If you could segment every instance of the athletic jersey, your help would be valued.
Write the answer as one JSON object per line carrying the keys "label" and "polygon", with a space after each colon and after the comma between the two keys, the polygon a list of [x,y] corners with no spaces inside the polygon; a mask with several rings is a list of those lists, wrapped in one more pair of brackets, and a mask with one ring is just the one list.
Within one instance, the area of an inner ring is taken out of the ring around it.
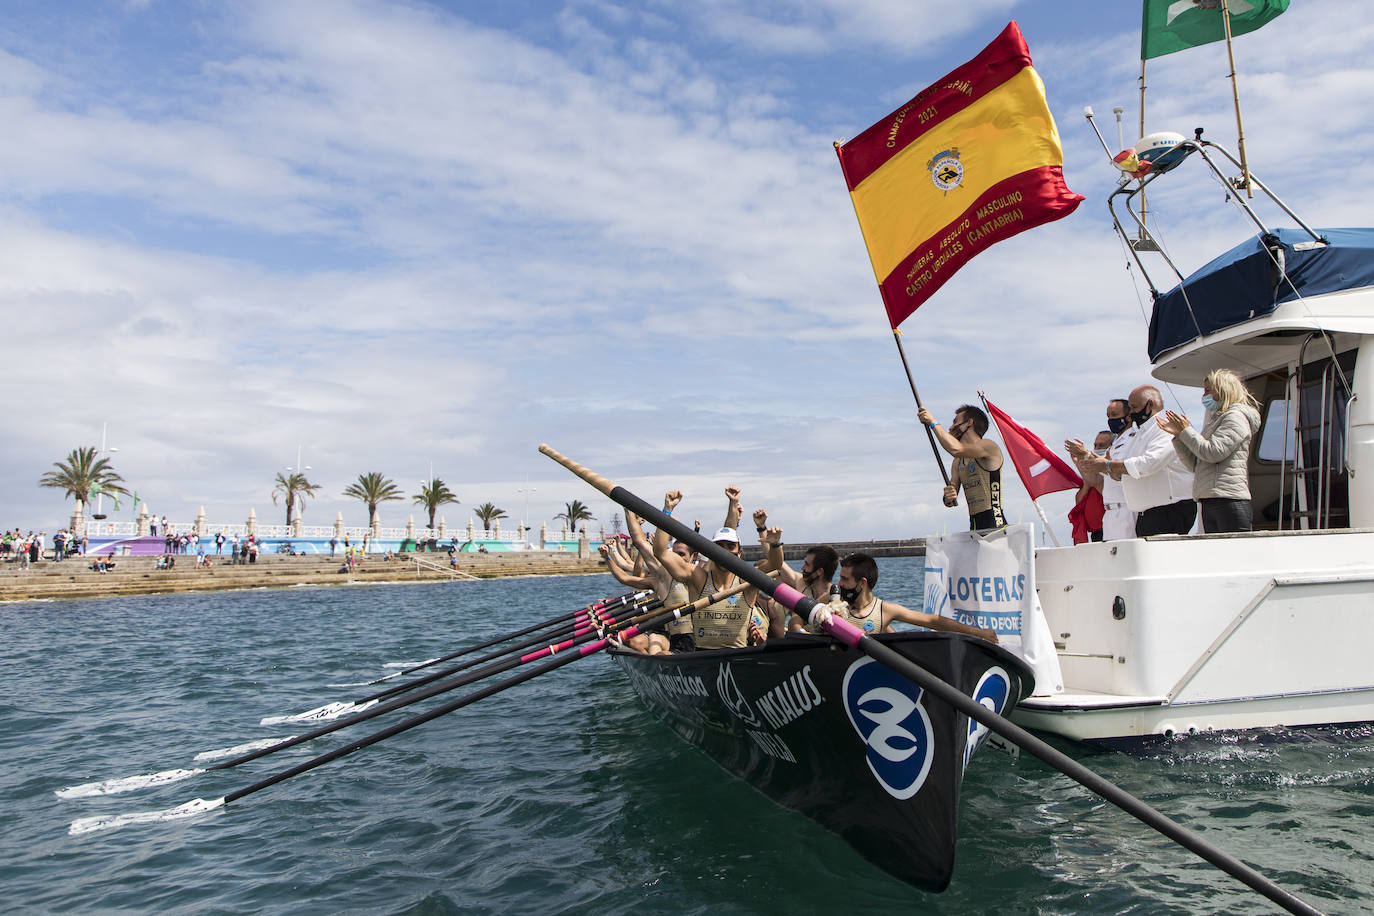
{"label": "athletic jersey", "polygon": [[[842,618],[864,632],[865,635],[875,635],[884,631],[884,627],[888,622],[885,618],[883,602],[875,597],[867,607],[861,611],[853,610],[844,599],[835,596],[827,606],[833,616]],[[809,632],[819,634],[824,632],[821,628],[808,624],[805,629]]]}
{"label": "athletic jersey", "polygon": [[955,466],[960,485],[965,495],[968,513],[972,517],[990,510],[994,513],[996,527],[1004,526],[1005,522],[1002,508],[1001,479],[1001,468],[990,471],[983,467],[977,459],[957,459]]}
{"label": "athletic jersey", "polygon": [[[687,604],[690,600],[687,588],[684,584],[674,581],[663,604],[663,609],[667,610]],[[693,631],[693,617],[690,613],[679,619],[670,620],[665,626],[665,631],[669,636],[680,635],[691,635]]]}
{"label": "athletic jersey", "polygon": [[[753,604],[745,604],[742,595],[737,595],[713,603],[693,613],[694,637],[697,650],[746,647],[748,640],[748,628]],[[706,579],[698,598],[717,593],[709,567]],[[736,577],[732,575],[725,589],[734,584]]]}

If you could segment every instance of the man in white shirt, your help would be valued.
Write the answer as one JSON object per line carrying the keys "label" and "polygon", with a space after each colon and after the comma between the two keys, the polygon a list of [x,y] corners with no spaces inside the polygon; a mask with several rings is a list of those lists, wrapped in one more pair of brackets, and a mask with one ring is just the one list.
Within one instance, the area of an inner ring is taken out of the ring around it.
{"label": "man in white shirt", "polygon": [[1153,385],[1142,385],[1131,392],[1129,399],[1130,418],[1136,424],[1118,437],[1107,457],[1091,454],[1074,454],[1075,460],[1121,483],[1127,508],[1137,513],[1135,535],[1141,537],[1163,534],[1187,534],[1195,524],[1197,508],[1192,498],[1192,474],[1183,467],[1172,445],[1172,437],[1151,420],[1163,407],[1163,397]]}

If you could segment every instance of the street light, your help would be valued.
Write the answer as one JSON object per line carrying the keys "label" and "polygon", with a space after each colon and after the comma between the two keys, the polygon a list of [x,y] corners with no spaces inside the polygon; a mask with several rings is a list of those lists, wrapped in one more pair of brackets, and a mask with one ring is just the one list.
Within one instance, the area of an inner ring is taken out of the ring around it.
{"label": "street light", "polygon": [[[102,431],[101,444],[97,454],[97,459],[101,454],[108,453],[113,453],[118,451],[117,447],[106,447],[107,422],[102,422]],[[103,512],[103,489],[97,493],[97,504],[96,511],[92,516],[94,520],[102,520],[107,517]]]}
{"label": "street light", "polygon": [[529,497],[530,493],[537,492],[537,488],[531,488],[528,484],[528,474],[523,488],[517,488],[516,492],[524,494],[524,506],[520,526],[522,539],[525,539],[525,533],[527,529]]}
{"label": "street light", "polygon": [[301,472],[311,470],[311,466],[302,466],[302,446],[298,445],[298,453],[295,467],[288,466],[284,469],[289,472]]}

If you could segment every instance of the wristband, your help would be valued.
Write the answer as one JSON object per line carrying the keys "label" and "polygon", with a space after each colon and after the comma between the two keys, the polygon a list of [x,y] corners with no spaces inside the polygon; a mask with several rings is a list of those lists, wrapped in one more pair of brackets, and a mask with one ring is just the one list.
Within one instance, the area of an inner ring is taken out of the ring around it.
{"label": "wristband", "polygon": [[766,526],[758,526],[757,525],[756,530],[758,533],[762,533],[766,530]]}
{"label": "wristband", "polygon": [[671,517],[672,515],[672,510],[670,509],[663,509],[662,511],[664,515]]}

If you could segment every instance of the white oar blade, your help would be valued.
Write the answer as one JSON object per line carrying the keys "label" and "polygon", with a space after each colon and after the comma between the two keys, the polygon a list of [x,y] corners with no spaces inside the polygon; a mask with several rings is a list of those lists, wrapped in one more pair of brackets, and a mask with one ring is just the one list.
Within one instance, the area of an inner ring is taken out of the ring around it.
{"label": "white oar blade", "polygon": [[292,735],[284,738],[270,738],[246,743],[227,748],[219,749],[198,753],[193,759],[197,762],[204,762],[231,757],[235,757],[291,740],[296,736]]}
{"label": "white oar blade", "polygon": [[283,716],[267,717],[260,720],[260,725],[266,726],[305,722],[314,722],[327,721],[364,710],[375,704],[379,701],[373,700],[360,704],[341,702],[331,703],[299,714]]}
{"label": "white oar blade", "polygon": [[67,799],[120,794],[152,786],[158,786],[179,782],[203,772],[203,769],[175,769],[156,773],[106,780],[66,787],[55,792],[58,797]]}
{"label": "white oar blade", "polygon": [[225,801],[223,797],[211,800],[196,799],[174,808],[148,812],[139,812],[117,815],[105,815],[82,818],[73,821],[69,827],[69,836],[76,836],[104,830],[119,828],[131,824],[161,822],[197,816],[213,811],[224,806]]}

